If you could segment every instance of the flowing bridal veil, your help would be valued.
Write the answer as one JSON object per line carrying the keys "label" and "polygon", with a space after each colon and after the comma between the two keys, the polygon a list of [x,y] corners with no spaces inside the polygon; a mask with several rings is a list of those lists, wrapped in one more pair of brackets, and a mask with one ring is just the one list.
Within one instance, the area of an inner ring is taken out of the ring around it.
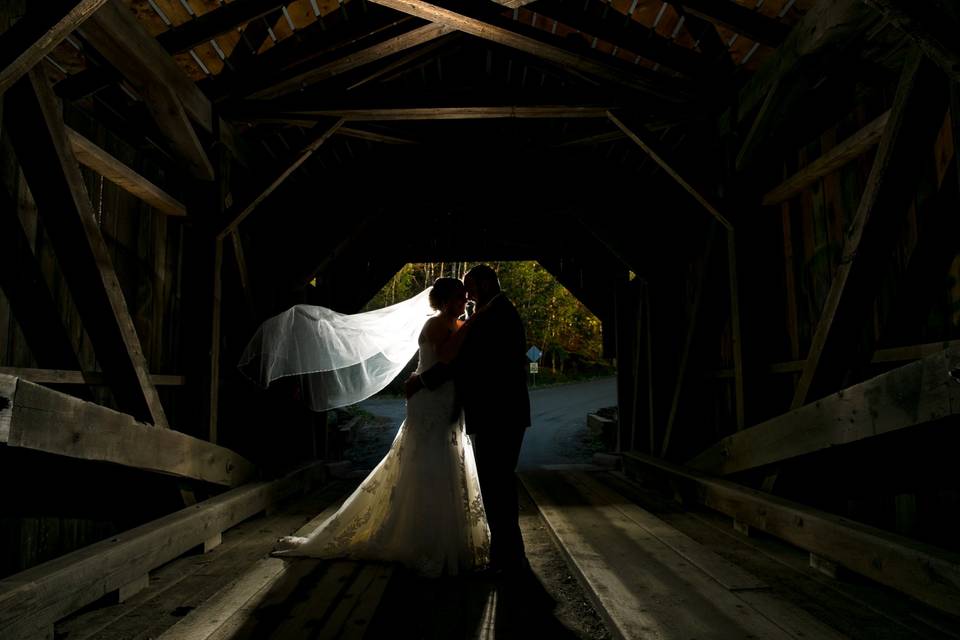
{"label": "flowing bridal veil", "polygon": [[424,323],[433,312],[429,305],[429,288],[412,298],[378,310],[355,314],[343,314],[324,307],[301,304],[267,320],[261,325],[248,344],[239,363],[241,371],[260,386],[266,387],[279,377],[300,376],[304,395],[313,410],[322,411],[354,404],[382,390],[401,372],[417,351],[419,335]]}
{"label": "flowing bridal veil", "polygon": [[[489,559],[489,532],[481,497],[472,444],[466,434],[453,380],[433,390],[420,391],[408,400],[406,417],[386,455],[336,512],[306,538],[282,538],[284,548],[275,555],[330,558],[341,557],[399,562],[427,576],[451,575],[484,567]],[[265,322],[249,344],[240,365],[264,386],[284,375],[299,375],[307,377],[306,395],[315,411],[355,403],[382,389],[397,375],[419,347],[418,373],[438,362],[437,346],[424,339],[421,330],[431,311],[428,290],[410,299],[377,311],[351,315],[340,314],[325,308],[299,305]]]}

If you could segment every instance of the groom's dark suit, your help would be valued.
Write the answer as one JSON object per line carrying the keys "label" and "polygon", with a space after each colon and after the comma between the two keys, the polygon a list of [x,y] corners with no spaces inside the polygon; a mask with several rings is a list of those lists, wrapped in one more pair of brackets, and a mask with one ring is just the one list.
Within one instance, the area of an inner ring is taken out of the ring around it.
{"label": "groom's dark suit", "polygon": [[463,406],[466,432],[470,434],[474,447],[483,500],[491,532],[491,564],[509,569],[519,567],[525,557],[520,530],[515,472],[525,428],[530,425],[530,408],[527,381],[526,339],[523,324],[515,306],[502,294],[498,294],[473,321],[457,356],[451,366],[439,364],[419,375],[426,388],[435,388],[453,376]]}

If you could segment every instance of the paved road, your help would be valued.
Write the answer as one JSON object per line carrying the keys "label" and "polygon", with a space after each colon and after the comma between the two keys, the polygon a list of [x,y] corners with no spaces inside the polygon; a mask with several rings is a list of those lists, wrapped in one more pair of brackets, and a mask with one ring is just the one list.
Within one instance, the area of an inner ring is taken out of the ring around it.
{"label": "paved road", "polygon": [[[599,443],[586,431],[586,414],[602,407],[616,405],[616,393],[615,378],[610,377],[586,382],[535,389],[531,389],[532,425],[526,432],[520,458],[520,469],[546,464],[587,463],[591,461],[593,453],[599,450]],[[404,416],[404,404],[403,400],[374,398],[361,403],[360,407],[372,414],[389,418],[393,425],[384,439],[384,454]]]}

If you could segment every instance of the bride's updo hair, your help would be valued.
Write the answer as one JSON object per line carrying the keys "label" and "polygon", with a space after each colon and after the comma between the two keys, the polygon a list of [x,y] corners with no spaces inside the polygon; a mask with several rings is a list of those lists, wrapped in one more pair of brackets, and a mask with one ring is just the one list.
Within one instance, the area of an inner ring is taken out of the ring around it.
{"label": "bride's updo hair", "polygon": [[451,300],[458,295],[463,295],[464,289],[464,285],[459,279],[448,277],[441,277],[436,279],[429,294],[429,302],[431,307],[440,312],[446,305]]}

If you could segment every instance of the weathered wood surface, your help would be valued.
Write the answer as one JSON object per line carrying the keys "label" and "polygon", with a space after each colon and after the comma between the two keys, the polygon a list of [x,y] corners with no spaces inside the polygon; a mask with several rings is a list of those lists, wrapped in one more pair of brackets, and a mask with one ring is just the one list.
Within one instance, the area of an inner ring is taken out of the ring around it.
{"label": "weathered wood surface", "polygon": [[[83,35],[99,53],[123,74],[140,96],[163,134],[194,177],[204,180],[214,180],[214,170],[209,158],[190,121],[190,115],[211,122],[213,117],[204,101],[187,86],[185,74],[163,73],[173,61],[162,47],[152,38],[144,38],[145,29],[131,12],[118,3],[109,2],[82,28]],[[188,106],[184,98],[193,98]]]}
{"label": "weathered wood surface", "polygon": [[606,115],[626,136],[636,144],[684,190],[692,196],[704,209],[727,229],[732,229],[732,225],[727,218],[710,201],[704,194],[681,175],[674,162],[668,159],[664,150],[658,149],[653,137],[642,123],[636,118],[627,113],[620,111],[608,111]]}
{"label": "weathered wood surface", "polygon": [[521,480],[533,498],[573,572],[578,578],[615,636],[621,638],[686,638],[707,636],[721,638],[742,637],[746,634],[767,638],[795,638],[777,619],[748,605],[739,595],[741,591],[763,588],[762,582],[723,560],[673,528],[581,473],[549,471],[530,471],[521,474]]}
{"label": "weathered wood surface", "polygon": [[441,24],[429,23],[425,25],[404,25],[408,31],[355,51],[337,52],[337,56],[321,64],[311,63],[310,68],[253,93],[250,98],[260,100],[271,99],[300,90],[309,85],[375,62],[384,58],[435,40],[454,32],[451,27]]}
{"label": "weathered wood surface", "polygon": [[199,480],[232,488],[250,480],[256,470],[249,461],[232,451],[172,430],[148,426],[138,422],[128,415],[39,385],[23,379],[0,374],[6,389],[3,398],[9,405],[10,415],[5,434],[0,434],[0,441],[10,447],[18,447],[86,460],[107,462],[192,480]]}
{"label": "weathered wood surface", "polygon": [[[65,370],[32,368],[0,367],[0,375],[12,376],[22,378],[38,384],[78,384],[99,385],[106,384],[107,380],[101,372],[94,372],[75,370]],[[184,386],[186,377],[178,375],[150,374],[150,378],[155,386]]]}
{"label": "weathered wood surface", "polygon": [[[298,168],[322,145],[334,134],[345,121],[342,117],[331,124],[325,125],[317,125],[316,130],[316,136],[313,140],[291,163],[256,196],[248,203],[233,212],[228,212],[226,221],[221,225],[216,237],[217,242],[221,243],[228,233],[235,232],[238,226]],[[216,269],[219,273],[219,264]]]}
{"label": "weathered wood surface", "polygon": [[614,59],[603,61],[594,56],[571,51],[557,44],[563,41],[548,33],[534,29],[521,29],[516,23],[503,23],[495,16],[464,12],[462,8],[452,9],[444,5],[450,3],[422,0],[370,0],[375,4],[382,5],[410,15],[454,28],[470,35],[525,52],[576,71],[588,73],[604,80],[639,90],[666,101],[676,101],[679,96],[671,89],[664,90],[665,86],[682,87],[684,83],[678,83],[654,73],[642,73],[647,70],[631,65],[625,65]]}
{"label": "weathered wood surface", "polygon": [[227,529],[324,478],[323,464],[316,464],[303,467],[283,478],[274,481],[251,483],[100,542],[12,576],[0,581],[0,635],[11,638],[30,637],[51,628],[54,622],[134,580]]}
{"label": "weathered wood surface", "polygon": [[108,0],[73,0],[75,1],[58,3],[55,7],[42,10],[29,12],[0,37],[0,95],[4,92],[55,48],[61,41],[99,9]]}
{"label": "weathered wood surface", "polygon": [[838,169],[871,149],[879,143],[890,115],[889,110],[835,147],[764,195],[762,203],[767,206],[778,204],[793,197],[815,181]]}
{"label": "weathered wood surface", "polygon": [[846,373],[869,360],[870,355],[858,352],[859,340],[873,307],[883,266],[890,257],[901,225],[907,214],[911,195],[916,187],[920,163],[915,161],[916,154],[929,152],[941,123],[947,103],[947,86],[938,70],[918,52],[913,52],[902,72],[894,102],[870,176],[854,218],[847,233],[844,248],[813,336],[803,372],[797,384],[791,407],[797,408],[838,388]]}
{"label": "weathered wood surface", "polygon": [[186,208],[184,204],[159,187],[148,180],[79,133],[67,127],[67,136],[78,161],[125,190],[165,214],[176,216],[186,216]]}
{"label": "weathered wood surface", "polygon": [[624,453],[624,464],[627,471],[645,475],[651,473],[670,479],[686,495],[710,508],[726,514],[743,523],[778,537],[799,547],[824,557],[853,571],[953,615],[960,613],[960,555],[927,545],[844,518],[821,511],[728,481],[710,477],[697,471],[640,453]]}
{"label": "weathered wood surface", "polygon": [[878,22],[878,17],[860,0],[818,0],[791,30],[786,40],[750,79],[741,90],[731,118],[731,128],[745,121],[759,107],[750,129],[741,146],[736,163],[737,169],[742,170],[757,154],[758,149],[766,144],[773,128],[783,122],[783,116],[805,93],[812,86],[811,82],[824,75],[830,62],[849,50],[861,35]]}
{"label": "weathered wood surface", "polygon": [[[913,0],[864,0],[866,4],[876,9],[888,21],[904,32],[906,36],[913,40],[928,57],[934,62],[955,82],[960,82],[960,47],[957,43],[956,31],[960,26],[960,13],[953,2],[917,2]],[[951,12],[942,10],[953,5]]]}
{"label": "weathered wood surface", "polygon": [[960,384],[954,374],[960,364],[960,348],[953,348],[840,391],[832,395],[723,439],[687,462],[689,467],[711,474],[728,474],[786,460],[802,455],[926,423],[960,413]]}
{"label": "weathered wood surface", "polygon": [[[79,368],[79,360],[70,334],[61,319],[59,310],[45,278],[40,262],[33,252],[30,239],[18,214],[18,204],[4,188],[0,185],[0,286],[20,327],[25,341],[35,361],[43,366]],[[7,339],[1,331],[0,338]]]}
{"label": "weathered wood surface", "polygon": [[100,229],[78,165],[69,145],[58,102],[43,74],[34,69],[13,86],[5,96],[3,117],[31,192],[37,203],[41,219],[55,249],[57,259],[100,362],[120,407],[141,420],[148,420],[159,426],[167,426],[165,413],[149,376],[146,360],[104,238]]}

